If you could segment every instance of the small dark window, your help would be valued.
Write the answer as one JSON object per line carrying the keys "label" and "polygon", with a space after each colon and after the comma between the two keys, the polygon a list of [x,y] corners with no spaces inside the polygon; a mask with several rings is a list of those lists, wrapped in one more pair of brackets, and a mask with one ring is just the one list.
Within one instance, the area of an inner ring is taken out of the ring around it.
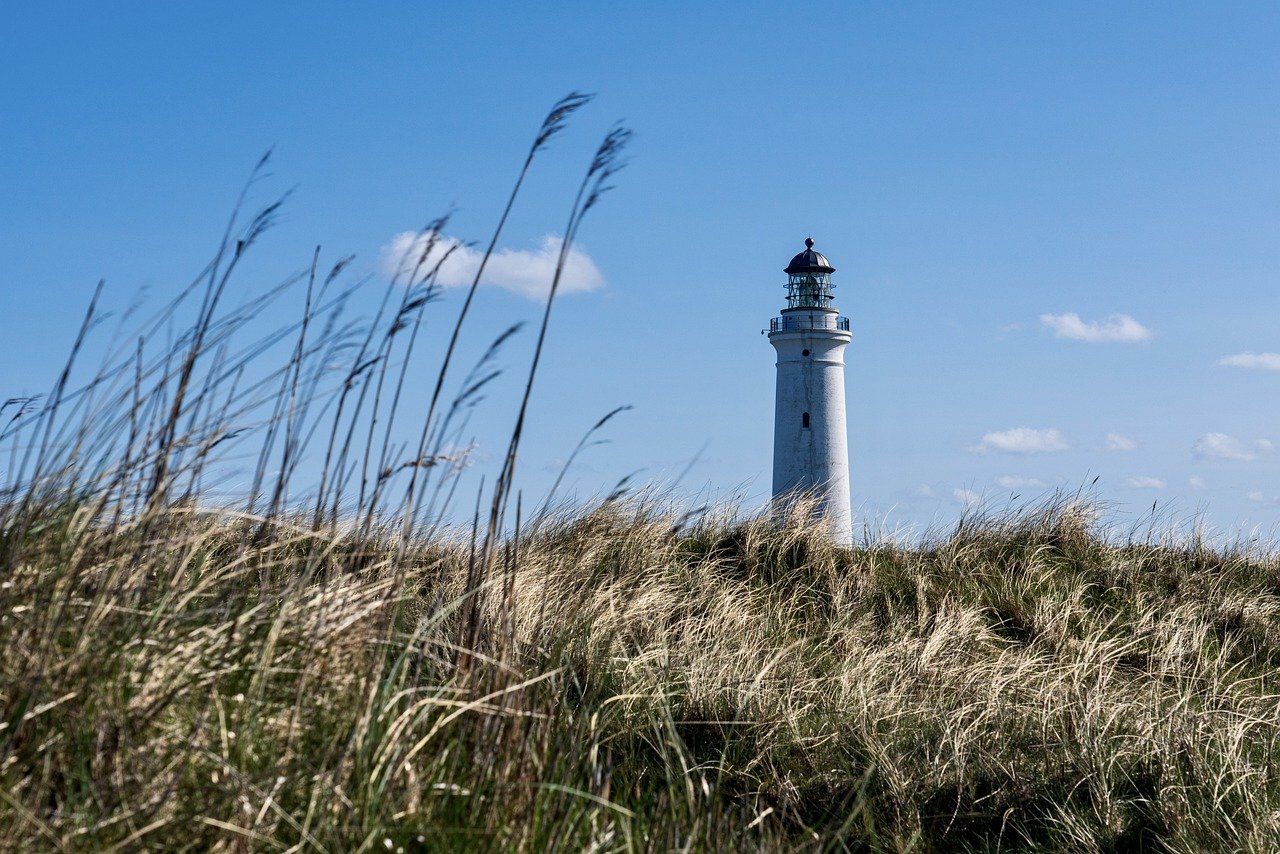
{"label": "small dark window", "polygon": [[802,356],[806,357],[810,355],[810,351],[808,349],[804,349],[803,351],[802,349]]}
{"label": "small dark window", "polygon": [[807,429],[810,427],[810,414],[806,411],[802,416],[802,428]]}

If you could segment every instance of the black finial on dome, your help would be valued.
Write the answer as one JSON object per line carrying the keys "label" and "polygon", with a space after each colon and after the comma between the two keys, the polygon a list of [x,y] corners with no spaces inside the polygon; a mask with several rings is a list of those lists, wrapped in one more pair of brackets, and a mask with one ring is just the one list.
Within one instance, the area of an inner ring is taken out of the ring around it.
{"label": "black finial on dome", "polygon": [[814,241],[811,236],[805,239],[806,249],[792,258],[789,264],[783,271],[790,275],[811,274],[823,273],[828,275],[836,269],[831,265],[826,257],[813,249]]}

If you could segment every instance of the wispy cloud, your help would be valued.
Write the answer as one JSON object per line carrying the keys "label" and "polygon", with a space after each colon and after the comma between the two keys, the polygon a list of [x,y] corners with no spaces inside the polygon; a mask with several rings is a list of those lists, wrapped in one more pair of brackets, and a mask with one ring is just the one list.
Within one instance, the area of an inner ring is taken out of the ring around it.
{"label": "wispy cloud", "polygon": [[1066,313],[1061,315],[1045,314],[1040,315],[1041,323],[1054,331],[1055,337],[1092,343],[1109,342],[1137,342],[1149,340],[1154,333],[1130,316],[1125,314],[1114,314],[1100,321],[1084,322],[1077,313]]}
{"label": "wispy cloud", "polygon": [[1204,478],[1196,475],[1193,475],[1188,478],[1188,485],[1193,488],[1198,489],[1206,488],[1207,484]]}
{"label": "wispy cloud", "polygon": [[936,492],[929,484],[921,484],[906,490],[909,497],[920,499],[930,499],[938,497]]}
{"label": "wispy cloud", "polygon": [[1219,360],[1218,365],[1225,366],[1276,371],[1280,371],[1280,354],[1268,352],[1260,353],[1250,353],[1246,352],[1223,357]]}
{"label": "wispy cloud", "polygon": [[1118,433],[1109,433],[1106,437],[1106,450],[1114,452],[1128,452],[1136,450],[1138,446],[1135,440]]}
{"label": "wispy cloud", "polygon": [[1125,482],[1127,488],[1136,489],[1165,489],[1168,483],[1164,480],[1156,477],[1143,476],[1129,477]]}
{"label": "wispy cloud", "polygon": [[1214,459],[1244,461],[1251,461],[1273,450],[1273,445],[1269,440],[1261,439],[1248,442],[1223,433],[1206,433],[1197,440],[1193,448],[1195,456],[1202,459]]}
{"label": "wispy cloud", "polygon": [[[561,238],[549,235],[543,237],[533,249],[499,249],[489,258],[480,284],[500,288],[534,300],[544,300],[549,292],[562,243]],[[452,237],[440,236],[420,268],[428,272],[452,249],[439,268],[437,282],[442,288],[470,286],[483,258],[483,252]],[[559,287],[560,294],[591,291],[604,287],[604,279],[594,262],[584,250],[575,244],[568,252]],[[427,235],[411,232],[396,234],[382,252],[382,268],[389,277],[403,270],[407,273],[417,264],[429,241]]]}
{"label": "wispy cloud", "polygon": [[976,446],[972,446],[969,450],[976,453],[987,453],[992,452],[1014,454],[1029,454],[1067,450],[1069,446],[1060,432],[1055,428],[1039,429],[1021,427],[999,432],[991,432],[984,435]]}
{"label": "wispy cloud", "polygon": [[1280,496],[1275,496],[1271,497],[1259,490],[1252,490],[1247,493],[1246,497],[1249,501],[1274,506],[1280,506]]}
{"label": "wispy cloud", "polygon": [[957,488],[952,490],[952,495],[954,500],[962,505],[967,509],[979,506],[982,502],[982,496],[978,493],[972,490],[965,488]]}
{"label": "wispy cloud", "polygon": [[1027,478],[1008,475],[995,477],[994,483],[998,486],[1004,489],[1036,488],[1043,487],[1047,484],[1037,478]]}

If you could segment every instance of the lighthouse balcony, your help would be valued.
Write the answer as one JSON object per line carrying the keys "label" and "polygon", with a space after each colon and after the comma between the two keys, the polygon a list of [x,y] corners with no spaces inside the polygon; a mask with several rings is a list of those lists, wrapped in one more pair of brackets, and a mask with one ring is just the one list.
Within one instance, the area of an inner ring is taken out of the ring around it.
{"label": "lighthouse balcony", "polygon": [[818,331],[822,330],[841,331],[846,332],[850,331],[850,321],[848,317],[841,316],[825,313],[796,314],[773,318],[770,322],[769,334],[789,332]]}

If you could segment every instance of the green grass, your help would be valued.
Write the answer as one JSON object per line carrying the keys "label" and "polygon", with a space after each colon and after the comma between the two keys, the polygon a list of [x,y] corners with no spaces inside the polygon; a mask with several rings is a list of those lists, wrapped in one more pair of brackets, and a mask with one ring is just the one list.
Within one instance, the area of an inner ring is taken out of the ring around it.
{"label": "green grass", "polygon": [[969,522],[949,538],[917,548],[880,543],[842,551],[809,534],[802,523],[707,521],[685,526],[660,506],[621,502],[554,518],[468,594],[471,544],[466,536],[415,541],[402,562],[379,535],[353,541],[277,524],[269,542],[245,548],[247,525],[196,512],[166,511],[161,524],[97,531],[77,507],[52,513],[5,558],[16,568],[0,591],[0,693],[5,711],[0,828],[10,846],[387,850],[499,848],[620,850],[750,848],[1164,850],[1266,850],[1280,832],[1277,768],[1280,568],[1273,557],[1222,553],[1197,544],[1108,543],[1098,537],[1081,506],[1063,499],[1004,518]]}

